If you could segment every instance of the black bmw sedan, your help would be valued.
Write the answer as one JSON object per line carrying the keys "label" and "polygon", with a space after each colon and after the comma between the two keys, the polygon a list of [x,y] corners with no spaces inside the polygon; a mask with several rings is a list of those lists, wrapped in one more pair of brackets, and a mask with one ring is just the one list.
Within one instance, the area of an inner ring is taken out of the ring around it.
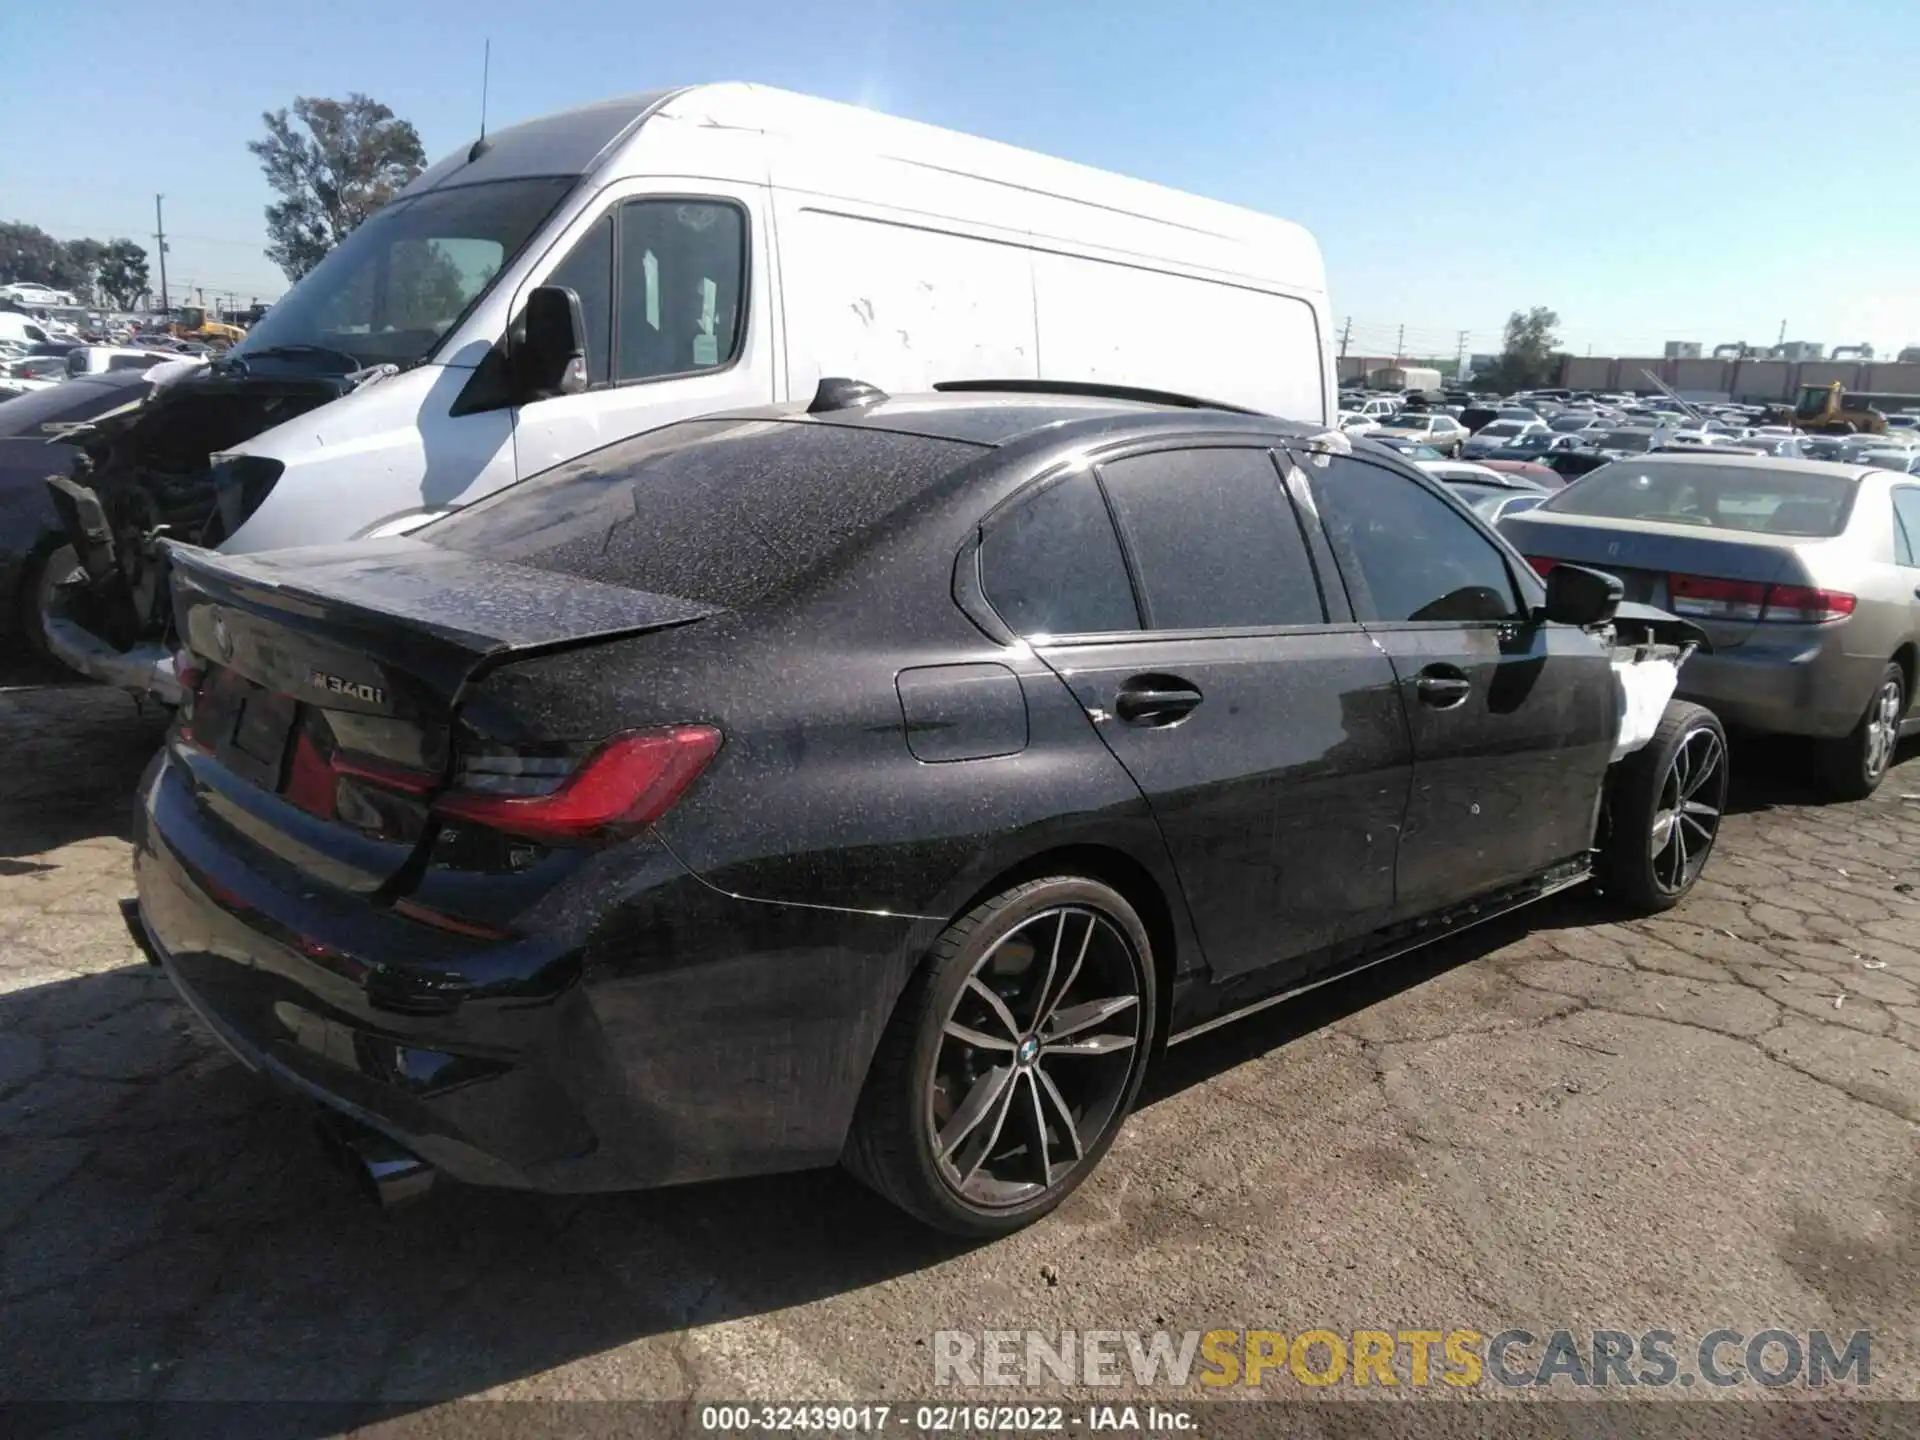
{"label": "black bmw sedan", "polygon": [[[192,1006],[240,1058],[317,1101],[339,1146],[389,1196],[444,1174],[485,1184],[582,1192],[844,1163],[930,1224],[981,1236],[1016,1229],[1055,1206],[1102,1158],[1157,1048],[1588,877],[1618,718],[1606,636],[1618,587],[1568,565],[1544,583],[1484,525],[1411,465],[1272,418],[1085,394],[973,391],[897,399],[831,381],[814,404],[677,423],[568,463],[404,538],[239,557],[176,546],[174,580],[185,703],[141,790],[137,931]],[[1651,790],[1625,832],[1618,892],[1658,907],[1686,893],[1712,841],[1666,845]],[[1724,752],[1696,749],[1697,831],[1724,786]]]}

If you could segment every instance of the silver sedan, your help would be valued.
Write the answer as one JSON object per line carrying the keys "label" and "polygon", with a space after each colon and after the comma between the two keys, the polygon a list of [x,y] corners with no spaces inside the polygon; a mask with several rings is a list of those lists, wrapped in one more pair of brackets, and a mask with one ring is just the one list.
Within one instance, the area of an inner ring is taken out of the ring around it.
{"label": "silver sedan", "polygon": [[1501,530],[1543,574],[1561,561],[1590,565],[1620,577],[1628,599],[1661,607],[1700,623],[1713,650],[1693,657],[1681,672],[1680,695],[1712,708],[1727,725],[1810,738],[1817,743],[1821,772],[1834,795],[1857,799],[1880,785],[1899,737],[1920,727],[1913,709],[1920,673],[1920,480],[1871,466],[1706,453],[1621,459],[1594,471],[1532,511],[1504,518]]}

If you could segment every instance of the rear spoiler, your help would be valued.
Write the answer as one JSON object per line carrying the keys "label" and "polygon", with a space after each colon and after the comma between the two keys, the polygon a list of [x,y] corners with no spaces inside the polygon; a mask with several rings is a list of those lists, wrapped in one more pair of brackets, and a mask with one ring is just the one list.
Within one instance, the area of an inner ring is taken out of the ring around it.
{"label": "rear spoiler", "polygon": [[[231,556],[180,542],[167,542],[176,622],[194,650],[221,660],[251,624],[227,625],[222,610],[267,618],[277,627],[307,634],[325,645],[343,645],[417,678],[449,701],[464,684],[503,660],[686,624],[716,613],[717,607],[449,550],[407,537]],[[291,660],[266,653],[253,657],[257,665],[289,664]]]}

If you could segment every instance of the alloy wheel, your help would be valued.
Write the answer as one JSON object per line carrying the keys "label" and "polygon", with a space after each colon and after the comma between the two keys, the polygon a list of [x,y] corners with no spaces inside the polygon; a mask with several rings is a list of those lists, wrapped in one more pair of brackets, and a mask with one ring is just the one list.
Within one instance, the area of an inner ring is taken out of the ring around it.
{"label": "alloy wheel", "polygon": [[1724,740],[1712,728],[1700,727],[1683,736],[1664,777],[1651,828],[1650,847],[1655,884],[1671,895],[1689,888],[1704,865],[1715,840],[1724,808],[1728,777]]}
{"label": "alloy wheel", "polygon": [[985,951],[962,985],[943,1024],[928,1092],[928,1128],[940,1177],[964,1202],[987,1209],[1021,1205],[1068,1179],[1116,1121],[1136,1064],[1144,1025],[1141,958],[1120,927],[1095,908],[1063,904],[1025,918]]}
{"label": "alloy wheel", "polygon": [[1881,687],[1869,709],[1866,721],[1866,739],[1864,759],[1865,775],[1868,780],[1877,780],[1887,767],[1897,746],[1903,690],[1897,681],[1889,678]]}

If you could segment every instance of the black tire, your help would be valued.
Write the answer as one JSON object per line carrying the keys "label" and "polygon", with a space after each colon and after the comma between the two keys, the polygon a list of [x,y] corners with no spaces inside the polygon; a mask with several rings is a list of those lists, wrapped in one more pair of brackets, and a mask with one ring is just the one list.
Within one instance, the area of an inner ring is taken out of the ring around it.
{"label": "black tire", "polygon": [[1677,701],[1670,703],[1651,741],[1613,767],[1608,780],[1608,831],[1600,851],[1599,877],[1609,897],[1636,914],[1655,914],[1672,908],[1693,888],[1710,857],[1725,807],[1728,773],[1726,734],[1714,713],[1700,706]]}
{"label": "black tire", "polygon": [[1837,800],[1862,800],[1876,791],[1890,768],[1899,736],[1899,725],[1907,707],[1907,684],[1903,668],[1896,663],[1887,664],[1854,730],[1844,739],[1825,743],[1821,748],[1822,772],[1828,796]]}
{"label": "black tire", "polygon": [[[842,1162],[870,1188],[930,1226],[968,1238],[992,1238],[1016,1231],[1052,1211],[1097,1167],[1133,1104],[1154,1039],[1157,994],[1153,954],[1145,928],[1129,901],[1108,885],[1081,876],[1055,876],[1019,884],[979,904],[945,929],[904,991],[872,1061]],[[1137,999],[1097,1021],[1078,1022],[1119,999],[1122,983],[1132,984]],[[1069,1013],[1057,1046],[1038,1043]],[[1008,1045],[992,1015],[1014,1020]],[[989,1044],[979,1047],[950,1032],[950,1025]],[[996,1008],[984,997],[988,980],[1000,1002]],[[1003,1053],[980,1074],[974,1068]],[[1025,1178],[1003,1179],[1010,1168]]]}
{"label": "black tire", "polygon": [[45,628],[47,609],[54,585],[80,568],[76,552],[71,545],[60,545],[33,558],[26,566],[19,593],[19,627],[28,649],[38,657],[52,658]]}

